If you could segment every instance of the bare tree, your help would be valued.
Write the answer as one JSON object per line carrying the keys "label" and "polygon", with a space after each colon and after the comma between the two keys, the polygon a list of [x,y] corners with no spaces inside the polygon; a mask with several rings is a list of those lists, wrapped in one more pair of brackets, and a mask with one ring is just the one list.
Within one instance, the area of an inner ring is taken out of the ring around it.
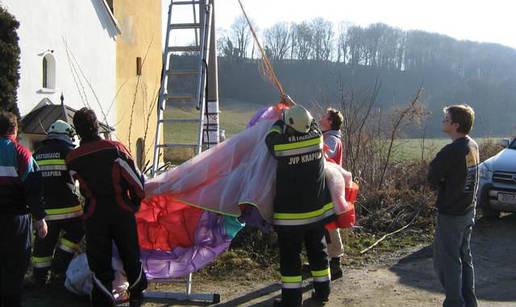
{"label": "bare tree", "polygon": [[350,23],[348,22],[344,22],[344,21],[339,23],[338,28],[337,40],[335,48],[337,53],[336,60],[338,62],[342,62],[346,65],[347,53],[347,46],[346,44],[347,40],[348,30],[350,27]]}
{"label": "bare tree", "polygon": [[244,16],[238,16],[235,20],[230,28],[229,40],[230,39],[233,46],[236,57],[242,59],[247,57],[247,55],[251,40],[251,34],[246,20]]}
{"label": "bare tree", "polygon": [[285,22],[274,24],[271,28],[267,29],[264,34],[265,43],[265,47],[268,51],[271,59],[278,60],[283,60],[287,55],[291,46],[291,40],[292,36],[289,27],[289,25]]}
{"label": "bare tree", "polygon": [[364,29],[360,27],[356,26],[348,29],[346,37],[346,43],[345,41],[346,50],[345,54],[347,54],[349,58],[348,61],[349,64],[354,65],[363,64],[364,62],[362,55],[364,50],[363,37]]}
{"label": "bare tree", "polygon": [[388,148],[386,154],[384,165],[382,169],[381,176],[378,185],[379,190],[383,186],[386,172],[390,162],[394,142],[398,137],[398,133],[405,127],[410,124],[419,124],[428,114],[420,100],[424,89],[420,87],[417,91],[415,96],[407,105],[396,108],[391,115],[391,127],[388,142]]}
{"label": "bare tree", "polygon": [[307,60],[311,57],[313,50],[313,33],[312,28],[308,22],[305,21],[299,24],[295,24],[294,28],[294,39],[295,57],[299,60]]}
{"label": "bare tree", "polygon": [[218,38],[217,45],[218,50],[217,51],[220,56],[230,59],[238,56],[237,53],[238,53],[231,40],[228,36],[222,36]]}
{"label": "bare tree", "polygon": [[321,61],[330,61],[331,55],[333,48],[333,39],[334,35],[333,26],[331,22],[323,19],[324,18],[317,18],[312,20],[310,24],[312,35],[312,56],[314,60]]}

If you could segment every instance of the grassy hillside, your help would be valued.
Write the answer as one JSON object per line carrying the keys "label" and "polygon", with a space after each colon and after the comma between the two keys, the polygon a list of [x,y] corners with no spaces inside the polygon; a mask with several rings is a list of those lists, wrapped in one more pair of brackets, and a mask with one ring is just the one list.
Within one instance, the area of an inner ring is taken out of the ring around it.
{"label": "grassy hillside", "polygon": [[[220,128],[224,130],[227,138],[243,130],[256,111],[265,106],[252,103],[238,101],[229,99],[229,100],[221,100]],[[198,123],[186,123],[175,123],[171,127],[169,123],[164,125],[164,138],[165,143],[179,143],[183,144],[190,143],[194,143],[197,141]],[[165,151],[165,159],[175,164],[180,163],[192,157],[194,153],[192,148],[167,148]],[[168,107],[166,110],[165,118],[197,118],[199,112],[194,107],[184,106],[173,108]]]}
{"label": "grassy hillside", "polygon": [[[220,129],[224,129],[227,139],[243,130],[256,111],[264,107],[264,105],[230,99],[221,99]],[[426,160],[432,159],[441,148],[451,141],[446,138],[430,138],[426,139],[414,138],[396,139],[393,149],[393,158],[396,160],[418,160],[422,158]],[[179,129],[173,130],[169,129],[165,129],[165,142],[187,143],[194,142],[198,127],[196,123],[182,123]],[[197,116],[197,111],[193,108],[189,109],[183,108],[181,109],[175,109],[171,112],[176,112],[173,117],[185,118],[189,118]],[[172,160],[182,160],[180,157],[184,155],[190,156],[194,153],[189,150],[182,149],[180,150],[174,150],[177,152]],[[476,138],[479,143],[493,140],[493,138]],[[170,112],[172,110],[166,109]]]}

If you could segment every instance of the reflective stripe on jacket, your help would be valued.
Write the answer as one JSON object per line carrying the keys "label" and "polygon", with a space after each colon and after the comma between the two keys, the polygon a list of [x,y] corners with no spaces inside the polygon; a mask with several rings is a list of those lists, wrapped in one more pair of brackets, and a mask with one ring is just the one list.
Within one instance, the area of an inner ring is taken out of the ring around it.
{"label": "reflective stripe on jacket", "polygon": [[310,130],[306,133],[299,133],[286,127],[281,119],[272,126],[266,138],[266,142],[270,152],[278,162],[276,174],[276,193],[274,201],[273,225],[278,226],[302,226],[317,223],[326,223],[334,218],[333,206],[328,188],[325,181],[322,133],[316,123],[312,123]]}
{"label": "reflective stripe on jacket", "polygon": [[34,157],[40,167],[39,170],[42,180],[43,206],[47,215],[47,220],[51,221],[71,219],[82,216],[82,210],[76,190],[73,178],[71,176],[66,165],[65,158],[74,148],[73,144],[57,138],[49,138],[44,140],[34,153]]}

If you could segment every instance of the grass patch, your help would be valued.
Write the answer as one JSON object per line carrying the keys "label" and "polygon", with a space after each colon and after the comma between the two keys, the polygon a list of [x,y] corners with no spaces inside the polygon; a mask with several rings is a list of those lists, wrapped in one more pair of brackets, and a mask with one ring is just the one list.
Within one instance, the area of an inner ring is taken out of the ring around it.
{"label": "grass patch", "polygon": [[[399,139],[394,142],[395,154],[395,160],[429,160],[433,159],[438,151],[443,147],[451,142],[450,138],[428,138],[424,140],[420,138],[408,138],[404,139]],[[502,138],[496,137],[481,137],[477,138],[474,138],[479,145],[482,145],[488,143],[496,143]]]}
{"label": "grass patch", "polygon": [[402,232],[389,237],[384,240],[372,249],[362,255],[360,252],[373,244],[382,237],[385,233],[372,233],[359,230],[355,230],[346,235],[345,239],[343,235],[343,242],[345,255],[342,259],[342,264],[346,266],[359,267],[372,263],[376,263],[382,260],[382,255],[394,254],[398,253],[404,249],[424,244],[429,244],[433,238],[433,230],[423,231],[417,229],[408,228]]}

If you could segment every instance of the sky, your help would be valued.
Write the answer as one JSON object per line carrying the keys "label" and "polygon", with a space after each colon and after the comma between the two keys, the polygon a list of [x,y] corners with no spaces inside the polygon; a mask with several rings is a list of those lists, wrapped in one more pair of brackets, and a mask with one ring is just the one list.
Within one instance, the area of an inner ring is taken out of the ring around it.
{"label": "sky", "polygon": [[[372,23],[380,22],[406,30],[416,29],[444,34],[460,40],[468,40],[497,43],[516,48],[516,1],[510,0],[384,0],[241,0],[247,13],[258,29],[265,29],[278,22],[299,22],[317,17],[321,17],[331,21],[336,25],[343,21],[350,22],[356,25],[366,26]],[[217,28],[228,28],[241,13],[237,0],[215,0]]]}

